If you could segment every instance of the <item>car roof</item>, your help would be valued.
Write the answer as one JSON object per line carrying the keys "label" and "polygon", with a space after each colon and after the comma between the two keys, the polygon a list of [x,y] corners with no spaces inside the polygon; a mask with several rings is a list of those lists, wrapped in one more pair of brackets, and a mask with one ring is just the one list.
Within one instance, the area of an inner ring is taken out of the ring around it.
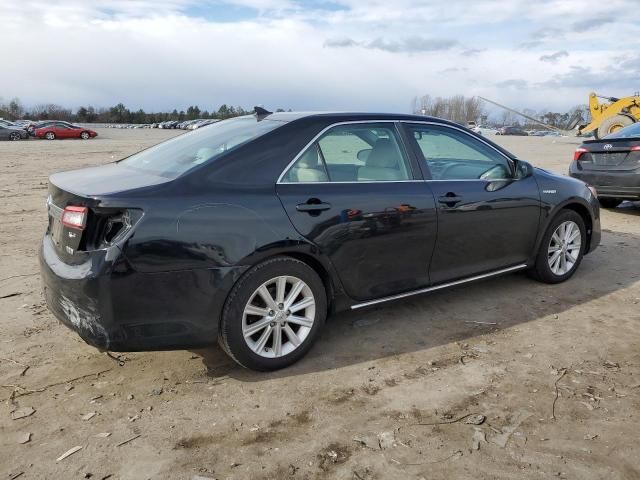
{"label": "car roof", "polygon": [[338,122],[355,121],[381,120],[398,121],[412,121],[423,122],[427,121],[455,125],[459,124],[439,118],[427,116],[408,114],[369,112],[351,112],[329,111],[307,111],[303,112],[275,112],[264,116],[264,119],[275,121],[288,122],[303,119],[311,119],[313,118]]}

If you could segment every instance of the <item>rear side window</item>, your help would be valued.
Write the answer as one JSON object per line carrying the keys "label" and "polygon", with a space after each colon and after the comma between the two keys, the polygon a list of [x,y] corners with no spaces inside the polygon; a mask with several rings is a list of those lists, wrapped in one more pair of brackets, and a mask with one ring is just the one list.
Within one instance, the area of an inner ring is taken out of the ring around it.
{"label": "rear side window", "polygon": [[640,123],[635,123],[603,137],[603,139],[629,138],[640,137]]}
{"label": "rear side window", "polygon": [[449,127],[433,125],[410,125],[410,131],[422,154],[433,180],[495,180],[511,178],[511,165],[505,157],[489,146],[468,134]]}
{"label": "rear side window", "polygon": [[411,175],[408,161],[402,150],[393,123],[368,123],[366,124],[353,124],[336,126],[330,129],[304,151],[283,177],[283,181],[287,183],[314,182],[347,182],[394,181],[411,180]]}
{"label": "rear side window", "polygon": [[256,117],[251,115],[222,121],[184,134],[133,155],[120,161],[122,165],[139,170],[170,178],[175,178],[198,165],[214,160],[221,155],[271,131],[283,125],[283,122],[266,119],[258,121]]}

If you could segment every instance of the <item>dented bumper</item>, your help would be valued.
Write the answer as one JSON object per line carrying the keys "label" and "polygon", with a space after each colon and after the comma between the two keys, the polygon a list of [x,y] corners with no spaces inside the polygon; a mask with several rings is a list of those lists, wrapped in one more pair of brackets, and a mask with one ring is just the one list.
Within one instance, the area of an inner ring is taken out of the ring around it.
{"label": "dented bumper", "polygon": [[113,344],[121,342],[124,337],[121,330],[113,323],[111,307],[112,303],[109,276],[107,275],[105,257],[107,252],[97,252],[93,255],[87,255],[78,263],[74,265],[67,264],[60,259],[50,238],[45,235],[40,252],[40,265],[44,294],[48,308],[62,323],[79,334],[84,341],[91,345],[103,350],[111,349]]}
{"label": "dented bumper", "polygon": [[45,236],[40,249],[40,263],[44,292],[48,308],[63,324],[79,334],[85,342],[101,350],[132,351],[195,348],[210,345],[217,340],[218,317],[228,291],[241,271],[233,268],[193,270],[147,274],[138,272],[131,268],[119,250],[102,250],[88,253],[80,257],[76,264],[71,265],[62,261],[49,237]]}

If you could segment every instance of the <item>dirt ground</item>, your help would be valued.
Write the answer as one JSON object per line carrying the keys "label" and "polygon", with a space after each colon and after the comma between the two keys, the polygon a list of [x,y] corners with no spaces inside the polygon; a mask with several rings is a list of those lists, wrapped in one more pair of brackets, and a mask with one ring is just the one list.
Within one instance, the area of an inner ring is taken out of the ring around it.
{"label": "dirt ground", "polygon": [[[584,260],[573,280],[557,286],[539,284],[521,273],[331,318],[319,342],[305,359],[289,369],[269,374],[251,372],[234,365],[217,346],[207,350],[124,354],[123,365],[88,346],[44,309],[37,263],[37,247],[46,225],[46,176],[57,171],[108,162],[174,135],[176,131],[101,129],[96,140],[0,142],[2,218],[0,225],[0,479],[198,479],[421,479],[636,479],[640,478],[639,410],[640,406],[640,202],[602,212],[603,244]],[[578,139],[495,137],[500,143],[536,165],[565,174]],[[60,461],[55,460],[74,447],[83,447]]]}

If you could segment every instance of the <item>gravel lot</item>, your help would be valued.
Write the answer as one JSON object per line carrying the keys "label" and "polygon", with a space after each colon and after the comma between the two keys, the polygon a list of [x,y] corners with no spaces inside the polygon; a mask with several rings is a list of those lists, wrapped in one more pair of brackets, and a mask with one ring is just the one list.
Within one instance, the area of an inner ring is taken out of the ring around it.
{"label": "gravel lot", "polygon": [[[0,142],[0,197],[3,203],[3,220],[0,225],[0,479],[146,479],[191,479],[197,476],[221,479],[407,479],[501,478],[640,479],[638,430],[640,399],[640,203],[627,203],[614,211],[603,211],[603,244],[584,260],[574,279],[557,286],[543,285],[516,274],[363,311],[344,313],[330,319],[322,336],[308,357],[290,369],[262,375],[238,368],[216,347],[207,350],[124,354],[122,365],[88,346],[47,312],[41,296],[37,262],[38,243],[46,225],[46,184],[49,173],[112,161],[179,133],[174,131],[101,129],[96,140]],[[578,142],[575,138],[494,137],[500,143],[536,165],[564,174]],[[74,447],[83,447],[60,462],[55,460]]]}

